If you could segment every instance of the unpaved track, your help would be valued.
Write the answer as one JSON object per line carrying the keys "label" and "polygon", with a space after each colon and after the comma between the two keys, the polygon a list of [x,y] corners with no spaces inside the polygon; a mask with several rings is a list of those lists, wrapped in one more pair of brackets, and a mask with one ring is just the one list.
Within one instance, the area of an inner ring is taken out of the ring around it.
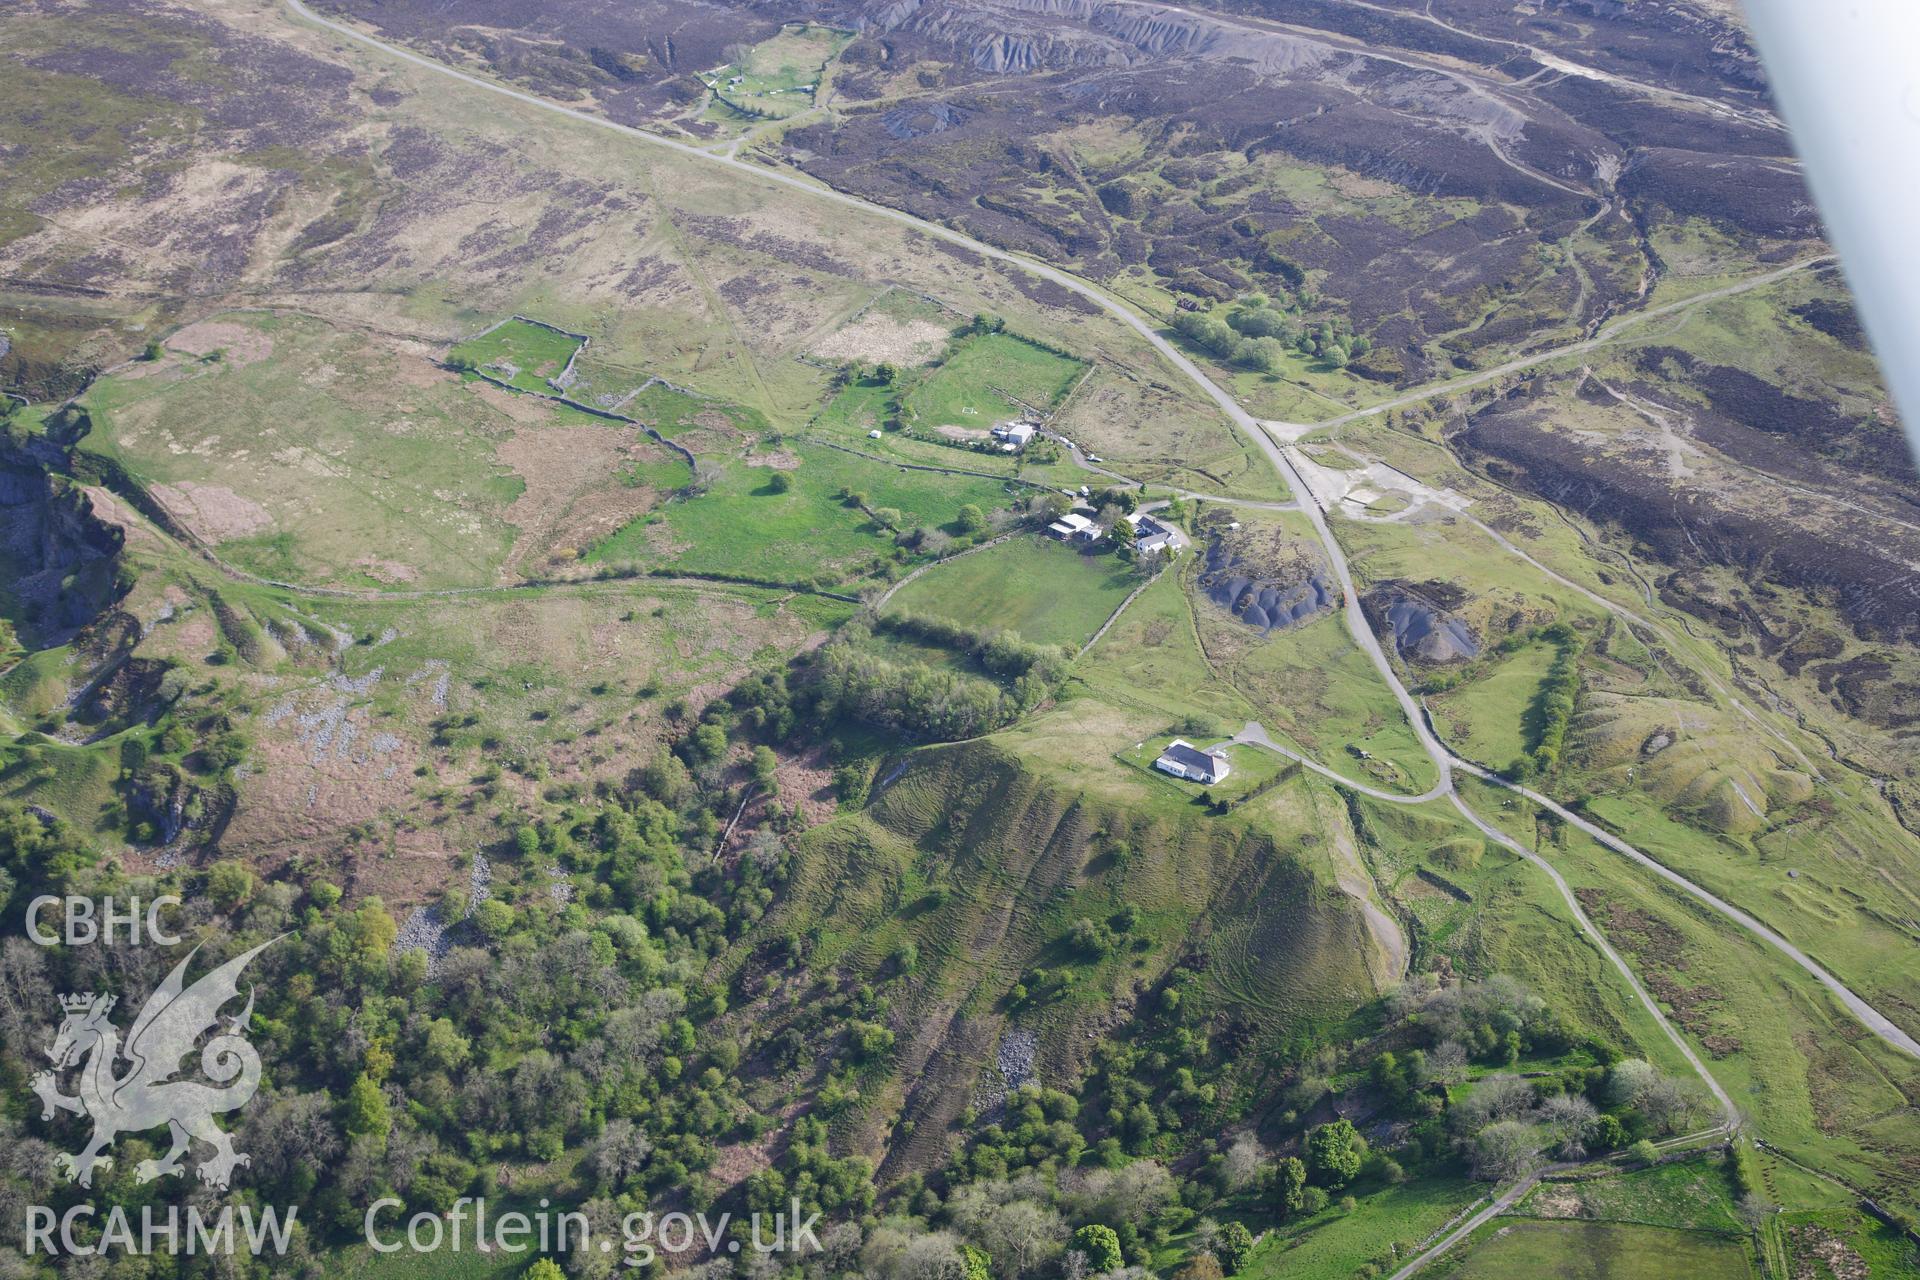
{"label": "unpaved track", "polygon": [[[334,33],[427,70],[526,105],[800,192],[814,199],[886,219],[1052,282],[1090,301],[1135,331],[1214,403],[1265,454],[1299,498],[1340,584],[1347,629],[1398,701],[1407,722],[1438,771],[1442,790],[1451,792],[1453,765],[1533,800],[1707,904],[1752,935],[1768,942],[1816,979],[1879,1036],[1904,1052],[1920,1058],[1920,1043],[1803,953],[1750,915],[1553,802],[1461,761],[1433,734],[1423,713],[1398,677],[1361,610],[1348,562],[1326,519],[1283,448],[1245,409],[1136,311],[1077,276],[891,207],[876,204],[789,173],[710,152],[696,145],[626,125],[469,74],[314,13],[302,0],[285,0],[295,14]],[[1834,258],[1824,254],[1724,287],[1618,319],[1593,338],[1507,362],[1464,379],[1432,385],[1315,425],[1321,427],[1336,425],[1474,386],[1557,358],[1591,351],[1611,341],[1623,328],[1766,285]],[[1472,822],[1505,843],[1512,843],[1473,813],[1456,792],[1451,799]],[[1670,1036],[1678,1035],[1649,998],[1649,1010]]]}
{"label": "unpaved track", "polygon": [[[1455,792],[1449,798],[1462,815],[1489,838],[1535,865],[1552,881],[1582,932],[1601,952],[1632,989],[1635,996],[1705,1084],[1720,1108],[1721,1120],[1707,1134],[1731,1134],[1741,1122],[1738,1109],[1699,1056],[1676,1030],[1621,956],[1588,917],[1562,875],[1553,865],[1480,817]],[[1405,1280],[1472,1235],[1480,1226],[1506,1211],[1527,1194],[1544,1175],[1577,1166],[1571,1165],[1549,1165],[1524,1176],[1494,1201],[1394,1273],[1390,1280]]]}
{"label": "unpaved track", "polygon": [[1389,1280],[1406,1280],[1470,1235],[1482,1225],[1509,1209],[1529,1192],[1544,1175],[1576,1166],[1568,1165],[1549,1165],[1526,1175],[1473,1216],[1447,1234],[1430,1249],[1418,1255],[1391,1276]]}
{"label": "unpaved track", "polygon": [[1390,792],[1351,779],[1324,765],[1274,741],[1261,723],[1249,721],[1232,740],[1237,743],[1255,745],[1291,760],[1341,786],[1384,801],[1407,804],[1418,804],[1439,798],[1449,792],[1450,784],[1442,782],[1417,795]]}
{"label": "unpaved track", "polygon": [[[1230,497],[1179,488],[1164,483],[1161,487],[1182,499],[1255,509],[1275,511],[1290,511],[1298,508],[1297,500],[1273,501]],[[1069,439],[1054,432],[1043,432],[1050,438],[1066,446],[1076,467],[1110,478],[1128,489],[1146,489],[1148,484],[1136,478],[1109,469],[1092,461],[1080,447]],[[1138,510],[1151,511],[1166,507],[1169,500],[1162,499],[1143,504]]]}
{"label": "unpaved track", "polygon": [[1606,323],[1594,337],[1516,358],[1462,377],[1426,384],[1378,403],[1309,424],[1278,422],[1278,426],[1316,430],[1331,428],[1445,395],[1455,394],[1544,363],[1594,351],[1617,341],[1622,330],[1708,303],[1762,288],[1801,271],[1837,261],[1835,255],[1827,254],[1801,259],[1777,269],[1643,311],[1630,312]]}
{"label": "unpaved track", "polygon": [[[1388,1280],[1406,1280],[1428,1266],[1487,1222],[1509,1209],[1545,1178],[1579,1168],[1588,1162],[1551,1163],[1526,1174],[1486,1206],[1456,1227],[1445,1230],[1445,1234],[1429,1248],[1415,1256],[1390,1276]],[[1663,1140],[1654,1145],[1664,1152],[1682,1144],[1694,1143],[1731,1134],[1736,1127],[1730,1119],[1707,1129]],[[1843,1184],[1835,1183],[1848,1191]]]}
{"label": "unpaved track", "polygon": [[1737,1121],[1737,1111],[1730,1097],[1718,1083],[1699,1056],[1678,1032],[1620,955],[1586,914],[1563,876],[1552,864],[1482,818],[1456,793],[1449,797],[1461,814],[1488,837],[1537,866],[1547,875],[1562,895],[1563,901],[1575,918],[1582,933],[1595,944],[1627,982],[1637,998],[1706,1085],[1721,1108],[1724,1121],[1729,1127]]}

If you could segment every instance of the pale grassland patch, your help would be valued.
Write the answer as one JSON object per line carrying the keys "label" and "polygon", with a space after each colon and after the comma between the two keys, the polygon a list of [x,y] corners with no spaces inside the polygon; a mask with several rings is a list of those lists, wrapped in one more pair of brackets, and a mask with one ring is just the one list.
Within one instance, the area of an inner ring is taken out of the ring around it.
{"label": "pale grassland patch", "polygon": [[84,490],[92,515],[103,522],[121,529],[129,544],[138,543],[151,547],[164,546],[164,542],[119,498],[103,487],[90,487]]}
{"label": "pale grassland patch", "polygon": [[897,365],[924,365],[933,361],[944,347],[950,335],[946,327],[925,319],[902,319],[871,311],[859,320],[828,335],[813,346],[813,355],[830,360],[862,360],[872,363],[891,363]]}
{"label": "pale grassland patch", "polygon": [[204,356],[221,350],[224,360],[241,367],[269,357],[273,352],[273,342],[267,334],[252,326],[226,321],[200,321],[177,331],[165,344],[169,349],[197,356]]}
{"label": "pale grassland patch", "polygon": [[197,537],[210,544],[261,532],[273,526],[273,517],[266,508],[224,486],[184,480],[174,484],[154,484],[150,491],[172,516]]}
{"label": "pale grassland patch", "polygon": [[413,566],[402,562],[370,556],[353,561],[353,566],[375,580],[396,585],[410,583],[418,578],[418,570]]}
{"label": "pale grassland patch", "polygon": [[549,405],[536,396],[530,396],[506,390],[489,383],[475,381],[468,388],[488,405],[516,423],[525,424],[541,424],[551,421],[553,411]]}
{"label": "pale grassland patch", "polygon": [[1347,169],[1335,169],[1330,172],[1329,181],[1334,190],[1351,199],[1388,198],[1398,193],[1398,189],[1391,183],[1366,177]]}
{"label": "pale grassland patch", "polygon": [[1585,1206],[1577,1188],[1569,1186],[1547,1186],[1537,1195],[1530,1207],[1540,1216],[1550,1218],[1570,1218],[1582,1216]]}
{"label": "pale grassland patch", "polygon": [[529,557],[545,552],[562,561],[640,516],[653,505],[657,495],[653,487],[615,482],[625,464],[662,454],[630,428],[609,424],[523,429],[497,447],[496,456],[522,478],[524,487],[503,518],[521,531],[502,569],[509,574],[524,567]]}

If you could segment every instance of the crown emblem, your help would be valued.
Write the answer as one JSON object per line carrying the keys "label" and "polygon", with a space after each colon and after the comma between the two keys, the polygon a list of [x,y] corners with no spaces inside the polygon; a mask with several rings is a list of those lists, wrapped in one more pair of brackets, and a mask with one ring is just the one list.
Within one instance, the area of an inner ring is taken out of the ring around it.
{"label": "crown emblem", "polygon": [[[87,992],[85,993],[66,994],[59,997],[62,1007],[69,1013],[85,1012],[93,1008],[96,1000],[95,993]],[[111,1001],[112,997],[106,997],[106,1001]]]}

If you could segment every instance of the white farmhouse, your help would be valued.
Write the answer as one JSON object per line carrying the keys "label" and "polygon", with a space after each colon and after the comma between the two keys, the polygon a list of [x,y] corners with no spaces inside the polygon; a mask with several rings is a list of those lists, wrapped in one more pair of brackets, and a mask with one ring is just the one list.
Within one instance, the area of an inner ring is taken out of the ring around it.
{"label": "white farmhouse", "polygon": [[1154,768],[1176,777],[1209,785],[1217,784],[1228,776],[1231,770],[1225,749],[1218,747],[1204,750],[1182,739],[1174,739],[1154,762]]}

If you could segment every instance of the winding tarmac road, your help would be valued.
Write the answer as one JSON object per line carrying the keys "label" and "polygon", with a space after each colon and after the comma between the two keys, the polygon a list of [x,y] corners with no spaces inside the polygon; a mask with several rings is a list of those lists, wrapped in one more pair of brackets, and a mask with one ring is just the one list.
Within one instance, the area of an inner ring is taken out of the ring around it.
{"label": "winding tarmac road", "polygon": [[[1297,496],[1341,587],[1346,627],[1393,694],[1418,741],[1434,763],[1440,779],[1427,799],[1444,794],[1482,831],[1541,866],[1559,886],[1584,929],[1623,973],[1661,1026],[1677,1041],[1723,1104],[1727,1097],[1617,955],[1580,911],[1564,881],[1550,865],[1477,816],[1453,788],[1454,767],[1526,797],[1709,906],[1753,936],[1773,946],[1827,988],[1875,1034],[1906,1053],[1920,1057],[1920,1043],[1780,935],[1746,913],[1556,803],[1460,759],[1434,735],[1420,707],[1398,677],[1360,607],[1349,564],[1325,517],[1284,449],[1256,419],[1134,309],[1077,276],[903,211],[874,203],[787,172],[755,164],[550,101],[462,71],[313,12],[302,0],[285,0],[290,10],[306,21],[385,54],[500,97],[805,194],[811,198],[889,220],[1051,282],[1091,302],[1133,330],[1214,403],[1241,432],[1258,446]],[[1832,259],[1824,254],[1724,287],[1618,319],[1590,339],[1507,362],[1464,378],[1415,390],[1378,404],[1311,425],[1328,428],[1480,384],[1545,362],[1590,351],[1611,341],[1622,328],[1765,285]],[[1371,793],[1400,803],[1411,798]],[[1341,785],[1357,785],[1331,774]]]}

